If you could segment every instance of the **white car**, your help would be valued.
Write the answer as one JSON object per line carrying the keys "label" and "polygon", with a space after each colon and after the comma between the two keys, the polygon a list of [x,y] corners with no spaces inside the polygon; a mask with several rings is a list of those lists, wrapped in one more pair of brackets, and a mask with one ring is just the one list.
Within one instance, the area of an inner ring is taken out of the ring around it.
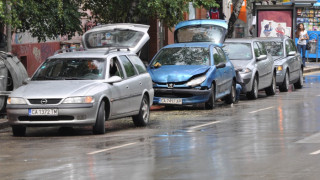
{"label": "white car", "polygon": [[20,87],[12,92],[8,98],[7,107],[8,120],[12,127],[13,135],[18,136],[23,136],[26,132],[26,127],[31,126],[74,126],[83,125],[85,126],[92,125],[94,134],[105,134],[105,121],[111,119],[132,116],[135,126],[145,126],[149,121],[150,106],[152,105],[154,94],[151,77],[147,72],[145,66],[136,54],[149,39],[148,30],[149,26],[137,24],[112,24],[97,27],[87,32],[83,35],[83,41],[84,49],[68,52],[61,51],[55,55],[50,57],[40,66],[26,85]]}

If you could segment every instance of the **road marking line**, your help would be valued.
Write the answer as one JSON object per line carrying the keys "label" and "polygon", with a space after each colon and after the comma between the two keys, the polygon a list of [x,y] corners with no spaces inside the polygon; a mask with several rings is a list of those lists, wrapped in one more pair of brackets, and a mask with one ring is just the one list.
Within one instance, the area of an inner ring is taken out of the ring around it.
{"label": "road marking line", "polygon": [[320,150],[310,153],[310,155],[315,155],[320,154]]}
{"label": "road marking line", "polygon": [[189,129],[187,132],[193,132],[195,129],[200,128],[206,126],[212,125],[213,124],[220,123],[220,121],[216,121],[212,122],[204,124],[191,127]]}
{"label": "road marking line", "polygon": [[91,155],[92,155],[103,152],[112,150],[121,148],[129,146],[136,144],[137,143],[130,143],[122,145],[109,148],[96,151],[94,151],[86,154]]}
{"label": "road marking line", "polygon": [[255,113],[261,111],[271,109],[275,107],[272,106],[267,108],[256,110],[257,111],[248,112],[251,113]]}

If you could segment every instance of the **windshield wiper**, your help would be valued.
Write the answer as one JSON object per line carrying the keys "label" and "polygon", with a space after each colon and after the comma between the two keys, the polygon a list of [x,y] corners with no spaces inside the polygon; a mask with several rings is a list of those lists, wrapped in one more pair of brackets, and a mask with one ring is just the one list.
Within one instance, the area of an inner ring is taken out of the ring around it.
{"label": "windshield wiper", "polygon": [[67,80],[89,80],[87,78],[73,77],[65,77],[62,79]]}
{"label": "windshield wiper", "polygon": [[60,80],[63,78],[59,77],[55,77],[43,76],[40,76],[32,78],[32,80]]}

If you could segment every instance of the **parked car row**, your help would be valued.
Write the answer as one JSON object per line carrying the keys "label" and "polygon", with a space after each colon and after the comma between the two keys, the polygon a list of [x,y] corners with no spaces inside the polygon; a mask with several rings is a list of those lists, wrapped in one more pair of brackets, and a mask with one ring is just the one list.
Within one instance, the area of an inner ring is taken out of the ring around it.
{"label": "parked car row", "polygon": [[207,109],[213,109],[216,99],[221,99],[230,104],[236,101],[236,69],[240,72],[246,87],[243,93],[250,99],[258,99],[258,90],[264,89],[267,95],[274,95],[278,84],[280,91],[287,91],[291,82],[297,88],[303,87],[302,65],[301,58],[291,38],[277,39],[247,38],[243,39],[225,39],[228,24],[222,20],[192,20],[179,23],[176,27],[174,33],[175,43],[164,47],[155,56],[146,68],[137,54],[149,39],[148,30],[149,26],[136,24],[116,24],[99,26],[88,31],[83,36],[82,41],[84,48],[77,51],[67,52],[61,51],[47,59],[37,70],[28,82],[23,86],[13,91],[8,98],[7,107],[8,119],[12,126],[13,136],[25,136],[27,126],[93,126],[93,134],[105,134],[105,120],[132,116],[134,124],[138,126],[146,126],[150,117],[150,108],[151,104],[170,106],[203,103]]}

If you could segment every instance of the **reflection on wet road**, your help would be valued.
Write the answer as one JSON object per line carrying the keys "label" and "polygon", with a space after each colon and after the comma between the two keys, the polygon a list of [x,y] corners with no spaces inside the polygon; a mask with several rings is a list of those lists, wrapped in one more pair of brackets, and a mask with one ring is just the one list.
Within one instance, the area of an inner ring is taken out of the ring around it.
{"label": "reflection on wet road", "polygon": [[144,128],[135,128],[130,118],[107,122],[107,133],[103,135],[91,135],[91,127],[68,129],[48,128],[31,128],[27,130],[27,137],[13,137],[9,128],[0,130],[0,179],[95,179],[137,179],[141,180],[164,179],[234,179],[238,180],[275,179],[319,179],[320,149],[320,74],[314,73],[306,76],[304,88],[297,90],[292,89],[288,92],[282,93],[277,92],[275,96],[267,97],[264,92],[259,92],[258,100],[248,100],[243,96],[238,104],[226,105],[222,102],[218,102],[215,110],[204,110],[203,106],[187,107],[176,107],[169,109],[160,106],[151,113],[151,124]]}

